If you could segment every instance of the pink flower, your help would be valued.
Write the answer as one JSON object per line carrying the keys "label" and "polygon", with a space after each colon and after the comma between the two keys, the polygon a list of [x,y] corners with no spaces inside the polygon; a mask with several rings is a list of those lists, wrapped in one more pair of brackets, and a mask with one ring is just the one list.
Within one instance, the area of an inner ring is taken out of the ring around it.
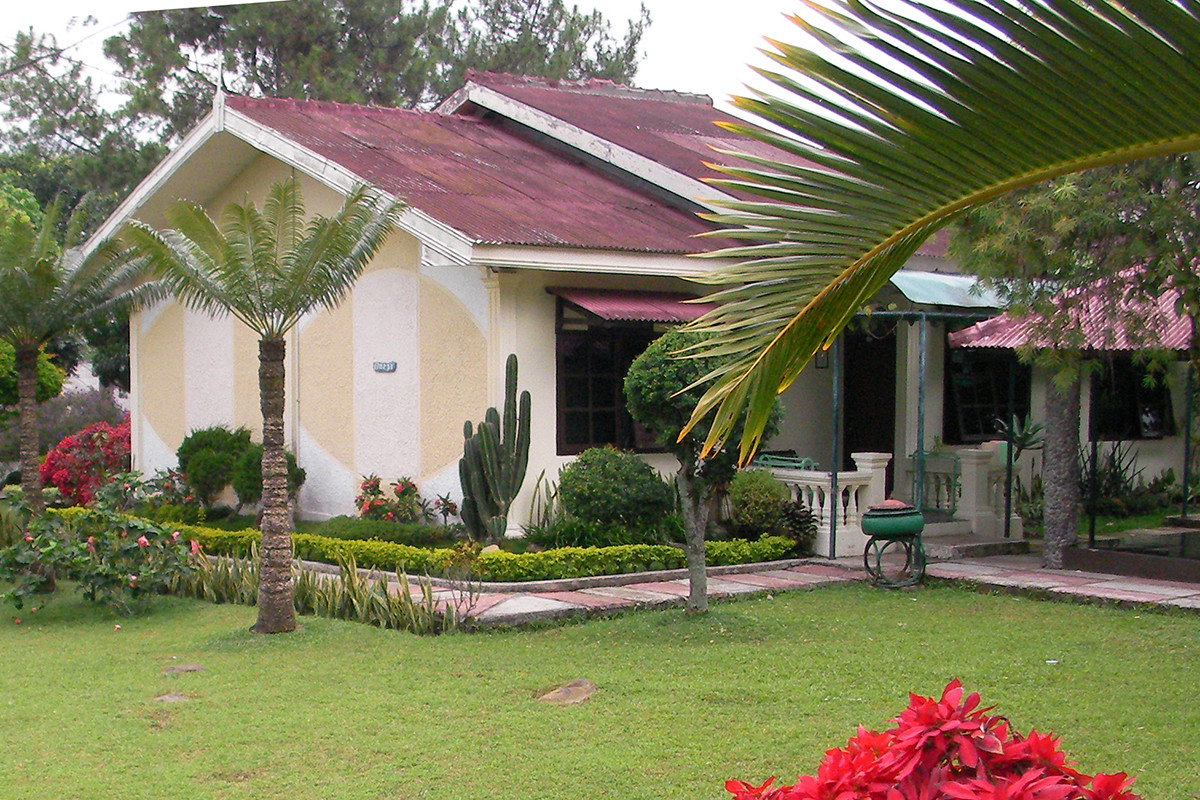
{"label": "pink flower", "polygon": [[138,580],[138,576],[132,573],[129,577],[129,582],[131,586],[136,584]]}
{"label": "pink flower", "polygon": [[86,541],[89,552],[95,552],[94,537],[89,536]]}
{"label": "pink flower", "polygon": [[200,547],[199,543],[195,540],[190,540],[190,546],[192,555],[197,555],[200,551]]}
{"label": "pink flower", "polygon": [[181,535],[179,531],[174,531],[171,537],[173,542],[177,542],[179,539]]}
{"label": "pink flower", "polygon": [[141,547],[147,547],[150,543],[148,539],[143,535],[137,539],[137,544]]}
{"label": "pink flower", "polygon": [[23,539],[27,542],[32,542],[35,538],[31,535],[27,534]]}

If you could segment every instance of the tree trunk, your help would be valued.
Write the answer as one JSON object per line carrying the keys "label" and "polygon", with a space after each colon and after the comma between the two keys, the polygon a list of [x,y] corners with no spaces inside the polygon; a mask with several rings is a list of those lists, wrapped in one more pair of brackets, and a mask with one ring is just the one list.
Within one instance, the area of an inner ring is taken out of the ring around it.
{"label": "tree trunk", "polygon": [[1079,436],[1080,418],[1080,382],[1078,378],[1070,385],[1062,390],[1052,380],[1047,391],[1045,437],[1043,460],[1044,505],[1043,509],[1044,533],[1043,568],[1062,569],[1064,550],[1075,543],[1077,538],[1077,511],[1080,498]]}
{"label": "tree trunk", "polygon": [[689,593],[686,609],[688,613],[705,613],[708,607],[705,536],[712,509],[712,492],[707,490],[704,482],[695,477],[695,463],[685,462],[679,470],[678,478],[685,529],[685,550],[689,581]]}
{"label": "tree trunk", "polygon": [[292,543],[293,522],[289,504],[287,466],[284,448],[284,358],[286,350],[285,339],[263,339],[259,342],[259,381],[260,403],[263,422],[262,499],[262,528],[261,563],[257,622],[250,630],[257,633],[281,633],[296,630],[292,573],[293,548]]}
{"label": "tree trunk", "polygon": [[32,515],[39,516],[45,511],[39,469],[39,458],[37,390],[37,364],[39,347],[34,346],[15,347],[15,357],[17,377],[19,424],[19,443],[22,493]]}

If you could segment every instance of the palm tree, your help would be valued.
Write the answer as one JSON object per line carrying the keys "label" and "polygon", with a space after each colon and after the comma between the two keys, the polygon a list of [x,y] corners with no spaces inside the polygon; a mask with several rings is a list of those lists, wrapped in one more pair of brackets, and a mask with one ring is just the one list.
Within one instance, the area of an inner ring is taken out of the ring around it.
{"label": "palm tree", "polygon": [[[56,242],[60,206],[52,206],[37,225],[17,207],[0,203],[0,339],[13,347],[17,374],[20,458],[23,495],[32,513],[40,514],[44,507],[38,466],[39,452],[37,429],[37,361],[42,347],[56,337],[120,308],[129,306],[153,294],[155,285],[140,281],[140,272],[117,242],[103,241],[87,252],[79,248],[65,249]],[[75,213],[68,224],[66,242],[73,243],[81,239],[83,213]]]}
{"label": "palm tree", "polygon": [[1131,3],[1115,0],[953,0],[935,5],[906,0],[825,0],[806,5],[806,18],[795,17],[805,48],[771,41],[780,71],[760,71],[782,94],[735,99],[737,106],[789,135],[744,123],[727,127],[790,153],[789,164],[743,154],[752,167],[719,169],[727,175],[714,183],[762,198],[728,203],[712,219],[732,228],[717,233],[746,240],[746,245],[713,254],[742,262],[712,274],[721,305],[693,326],[716,335],[704,349],[731,359],[709,377],[711,385],[694,412],[691,425],[715,415],[705,447],[710,451],[729,438],[739,417],[747,415],[740,456],[748,460],[760,442],[774,397],[791,383],[818,349],[828,347],[853,315],[933,233],[966,211],[1022,186],[1093,167],[1200,148],[1200,5],[1194,0]]}
{"label": "palm tree", "polygon": [[288,503],[288,479],[283,430],[285,336],[310,310],[335,308],[376,253],[393,226],[400,204],[385,202],[361,185],[350,192],[340,210],[331,217],[317,216],[306,222],[303,200],[294,179],[271,185],[261,211],[252,203],[227,205],[220,228],[196,202],[179,201],[166,214],[172,228],[159,231],[134,221],[126,235],[167,289],[188,307],[214,315],[229,313],[259,336],[259,392],[263,426],[262,559],[257,622],[250,630],[260,633],[281,633],[296,629],[291,571],[293,522]]}

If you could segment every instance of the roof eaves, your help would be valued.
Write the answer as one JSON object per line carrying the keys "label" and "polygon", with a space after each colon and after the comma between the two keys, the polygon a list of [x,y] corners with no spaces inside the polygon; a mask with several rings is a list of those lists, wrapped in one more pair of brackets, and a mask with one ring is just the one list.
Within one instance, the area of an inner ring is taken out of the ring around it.
{"label": "roof eaves", "polygon": [[490,87],[470,82],[437,107],[438,112],[449,114],[469,103],[475,104],[630,174],[637,178],[711,211],[719,210],[713,201],[728,202],[736,199],[706,183],[687,176],[656,161],[568,123],[561,119],[510,97]]}

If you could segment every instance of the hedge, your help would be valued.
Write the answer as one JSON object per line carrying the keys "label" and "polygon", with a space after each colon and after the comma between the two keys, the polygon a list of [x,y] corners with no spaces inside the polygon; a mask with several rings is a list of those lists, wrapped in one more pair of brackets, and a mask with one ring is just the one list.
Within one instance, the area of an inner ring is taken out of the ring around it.
{"label": "hedge", "polygon": [[[473,577],[482,581],[523,581],[586,577],[685,567],[685,556],[681,549],[668,545],[621,545],[609,547],[571,547],[517,554],[502,551],[480,553],[472,564]],[[341,540],[296,532],[293,537],[296,556],[302,559],[335,563],[349,556],[361,567],[416,573],[441,574],[454,562],[455,551],[448,548],[425,548],[374,540]],[[775,560],[785,557],[796,545],[791,540],[776,536],[765,536],[756,541],[737,540],[708,542],[705,547],[709,566],[729,565]],[[223,555],[246,555],[262,535],[256,528],[232,532],[191,525],[178,525],[179,530],[202,545],[208,553]]]}

